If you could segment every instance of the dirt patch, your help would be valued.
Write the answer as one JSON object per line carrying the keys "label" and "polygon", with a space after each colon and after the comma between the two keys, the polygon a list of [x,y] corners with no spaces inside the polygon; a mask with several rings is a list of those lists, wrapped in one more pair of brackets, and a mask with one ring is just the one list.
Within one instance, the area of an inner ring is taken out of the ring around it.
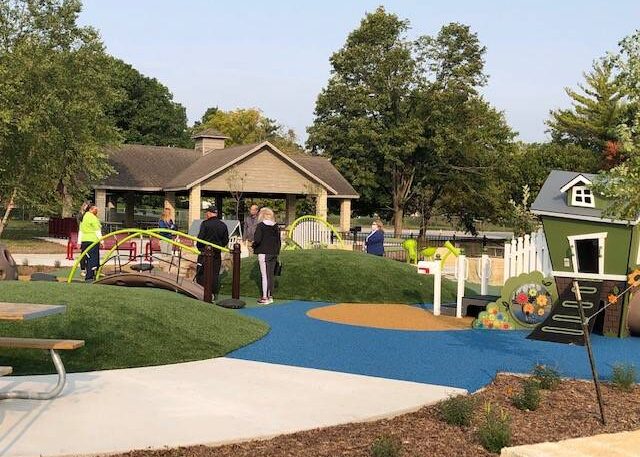
{"label": "dirt patch", "polygon": [[18,275],[21,277],[30,277],[31,274],[36,273],[50,273],[56,271],[60,269],[60,267],[50,266],[34,265],[36,266],[28,266],[18,265]]}
{"label": "dirt patch", "polygon": [[459,457],[473,457],[494,456],[483,449],[477,438],[477,428],[481,421],[483,404],[491,403],[494,408],[503,408],[512,418],[513,445],[529,444],[636,429],[640,428],[640,387],[636,386],[632,392],[626,393],[605,385],[603,389],[609,423],[604,427],[599,422],[592,383],[580,381],[564,381],[556,391],[543,391],[543,399],[538,410],[525,413],[512,406],[509,397],[520,390],[521,377],[500,374],[485,390],[474,395],[477,400],[477,412],[471,427],[450,426],[439,420],[436,406],[425,407],[416,412],[374,422],[350,424],[283,435],[272,439],[215,447],[198,446],[154,451],[132,451],[119,457],[273,457],[279,456],[312,457],[333,456],[363,457],[370,456],[371,443],[378,437],[385,435],[399,438],[402,442],[402,456]]}
{"label": "dirt patch", "polygon": [[415,306],[396,304],[365,304],[341,303],[335,305],[325,306],[312,309],[307,312],[307,316],[320,320],[351,325],[387,329],[422,331],[457,330],[470,330],[473,318],[466,317],[460,319],[448,316],[435,316],[429,311]]}

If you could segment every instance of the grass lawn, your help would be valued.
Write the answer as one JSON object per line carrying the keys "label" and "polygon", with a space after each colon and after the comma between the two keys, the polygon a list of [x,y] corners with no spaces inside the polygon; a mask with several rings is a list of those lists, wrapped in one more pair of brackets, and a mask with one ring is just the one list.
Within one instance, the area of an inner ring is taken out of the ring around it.
{"label": "grass lawn", "polygon": [[0,244],[6,245],[12,254],[19,253],[23,254],[28,253],[36,253],[45,254],[66,253],[66,247],[58,244],[36,239],[34,238],[47,236],[48,232],[48,224],[37,224],[27,221],[21,221],[11,220],[3,232],[0,238]]}
{"label": "grass lawn", "polygon": [[[277,285],[274,296],[279,299],[292,299],[333,302],[385,303],[433,303],[433,276],[418,275],[415,267],[392,260],[357,252],[334,250],[283,251],[280,257],[283,266],[283,275],[277,279]],[[256,256],[242,260],[240,293],[245,296],[259,296],[260,274]],[[442,302],[455,300],[456,285],[450,281],[443,279],[442,286]],[[222,293],[229,294],[231,280],[230,275],[224,275]]]}
{"label": "grass lawn", "polygon": [[[236,312],[210,305],[165,290],[92,285],[37,282],[6,281],[0,283],[0,301],[67,305],[67,313],[24,322],[0,322],[0,336],[82,339],[86,341],[86,347],[73,351],[60,351],[66,367],[71,372],[167,364],[218,357],[263,337],[268,331],[268,326],[263,322],[243,316]],[[0,364],[13,366],[16,374],[37,374],[54,372],[48,353],[40,350],[15,350],[1,349]]]}

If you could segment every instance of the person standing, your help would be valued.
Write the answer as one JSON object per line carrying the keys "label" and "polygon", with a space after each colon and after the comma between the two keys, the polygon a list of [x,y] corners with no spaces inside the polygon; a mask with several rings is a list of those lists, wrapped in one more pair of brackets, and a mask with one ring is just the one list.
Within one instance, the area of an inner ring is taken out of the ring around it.
{"label": "person standing", "polygon": [[382,222],[378,221],[373,221],[371,228],[371,233],[367,237],[365,241],[366,252],[373,255],[380,256],[384,256],[384,233],[383,226]]}
{"label": "person standing", "polygon": [[[158,223],[158,227],[175,231],[177,230],[177,226],[171,218],[171,210],[168,208],[164,208],[160,219]],[[175,236],[169,232],[161,232],[159,233],[164,239],[162,240],[160,240],[160,245],[162,254],[166,256],[171,256],[173,251],[173,245],[168,241],[163,240],[165,239],[172,240]]]}
{"label": "person standing", "polygon": [[[77,216],[78,230],[77,239],[77,243],[82,244],[82,233],[80,228],[83,218],[85,214],[91,206],[91,202],[85,200],[82,204],[79,212]],[[81,276],[84,277],[86,276],[86,267],[87,261],[86,257],[82,257],[80,261]],[[81,253],[85,250],[81,248]]]}
{"label": "person standing", "polygon": [[257,205],[253,204],[249,210],[249,216],[244,220],[243,238],[249,246],[254,242],[255,231],[258,224],[258,215],[259,209]]}
{"label": "person standing", "polygon": [[97,205],[91,204],[83,216],[79,229],[80,233],[81,249],[84,252],[90,245],[95,244],[88,252],[86,258],[86,268],[85,281],[93,281],[95,277],[96,272],[100,265],[100,248],[103,243],[98,244],[97,242],[102,236],[102,229],[101,224],[97,216],[98,210]]}
{"label": "person standing", "polygon": [[[229,240],[228,228],[225,223],[218,218],[218,209],[212,205],[206,211],[206,219],[201,223],[198,238],[222,247],[227,247]],[[222,262],[221,251],[214,248],[212,255],[212,288],[214,296],[218,294],[219,284],[219,276]],[[204,258],[201,253],[197,259],[198,267],[196,275],[196,282],[204,287]],[[198,241],[196,245],[200,252],[204,251],[206,245]]]}
{"label": "person standing", "polygon": [[281,247],[281,240],[279,228],[276,224],[274,212],[269,208],[262,208],[258,215],[258,223],[255,230],[253,245],[254,253],[258,255],[258,259],[261,275],[261,284],[262,296],[258,301],[259,304],[268,304],[273,303],[273,296],[275,269]]}

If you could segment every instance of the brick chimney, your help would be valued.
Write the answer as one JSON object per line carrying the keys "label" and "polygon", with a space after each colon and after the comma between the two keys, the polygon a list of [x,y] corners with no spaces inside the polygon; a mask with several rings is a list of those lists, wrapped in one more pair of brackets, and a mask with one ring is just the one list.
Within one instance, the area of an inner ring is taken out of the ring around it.
{"label": "brick chimney", "polygon": [[195,141],[195,149],[199,154],[203,156],[214,150],[225,149],[225,140],[230,138],[214,129],[206,129],[200,132],[199,132],[192,137]]}

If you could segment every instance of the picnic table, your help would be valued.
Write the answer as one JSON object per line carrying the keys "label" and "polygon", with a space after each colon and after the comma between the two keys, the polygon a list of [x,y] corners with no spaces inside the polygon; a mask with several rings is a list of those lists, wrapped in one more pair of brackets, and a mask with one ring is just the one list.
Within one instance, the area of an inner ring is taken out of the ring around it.
{"label": "picnic table", "polygon": [[[52,390],[47,392],[33,392],[16,390],[0,392],[0,399],[32,399],[45,400],[53,398],[61,393],[66,382],[66,372],[57,350],[72,350],[84,346],[84,341],[78,340],[45,339],[27,338],[0,337],[0,348],[37,349],[49,350],[51,356],[58,375],[58,382]],[[67,310],[65,305],[55,305],[0,302],[0,320],[9,321],[25,321],[63,313]],[[0,367],[0,376],[10,374],[13,367]]]}

